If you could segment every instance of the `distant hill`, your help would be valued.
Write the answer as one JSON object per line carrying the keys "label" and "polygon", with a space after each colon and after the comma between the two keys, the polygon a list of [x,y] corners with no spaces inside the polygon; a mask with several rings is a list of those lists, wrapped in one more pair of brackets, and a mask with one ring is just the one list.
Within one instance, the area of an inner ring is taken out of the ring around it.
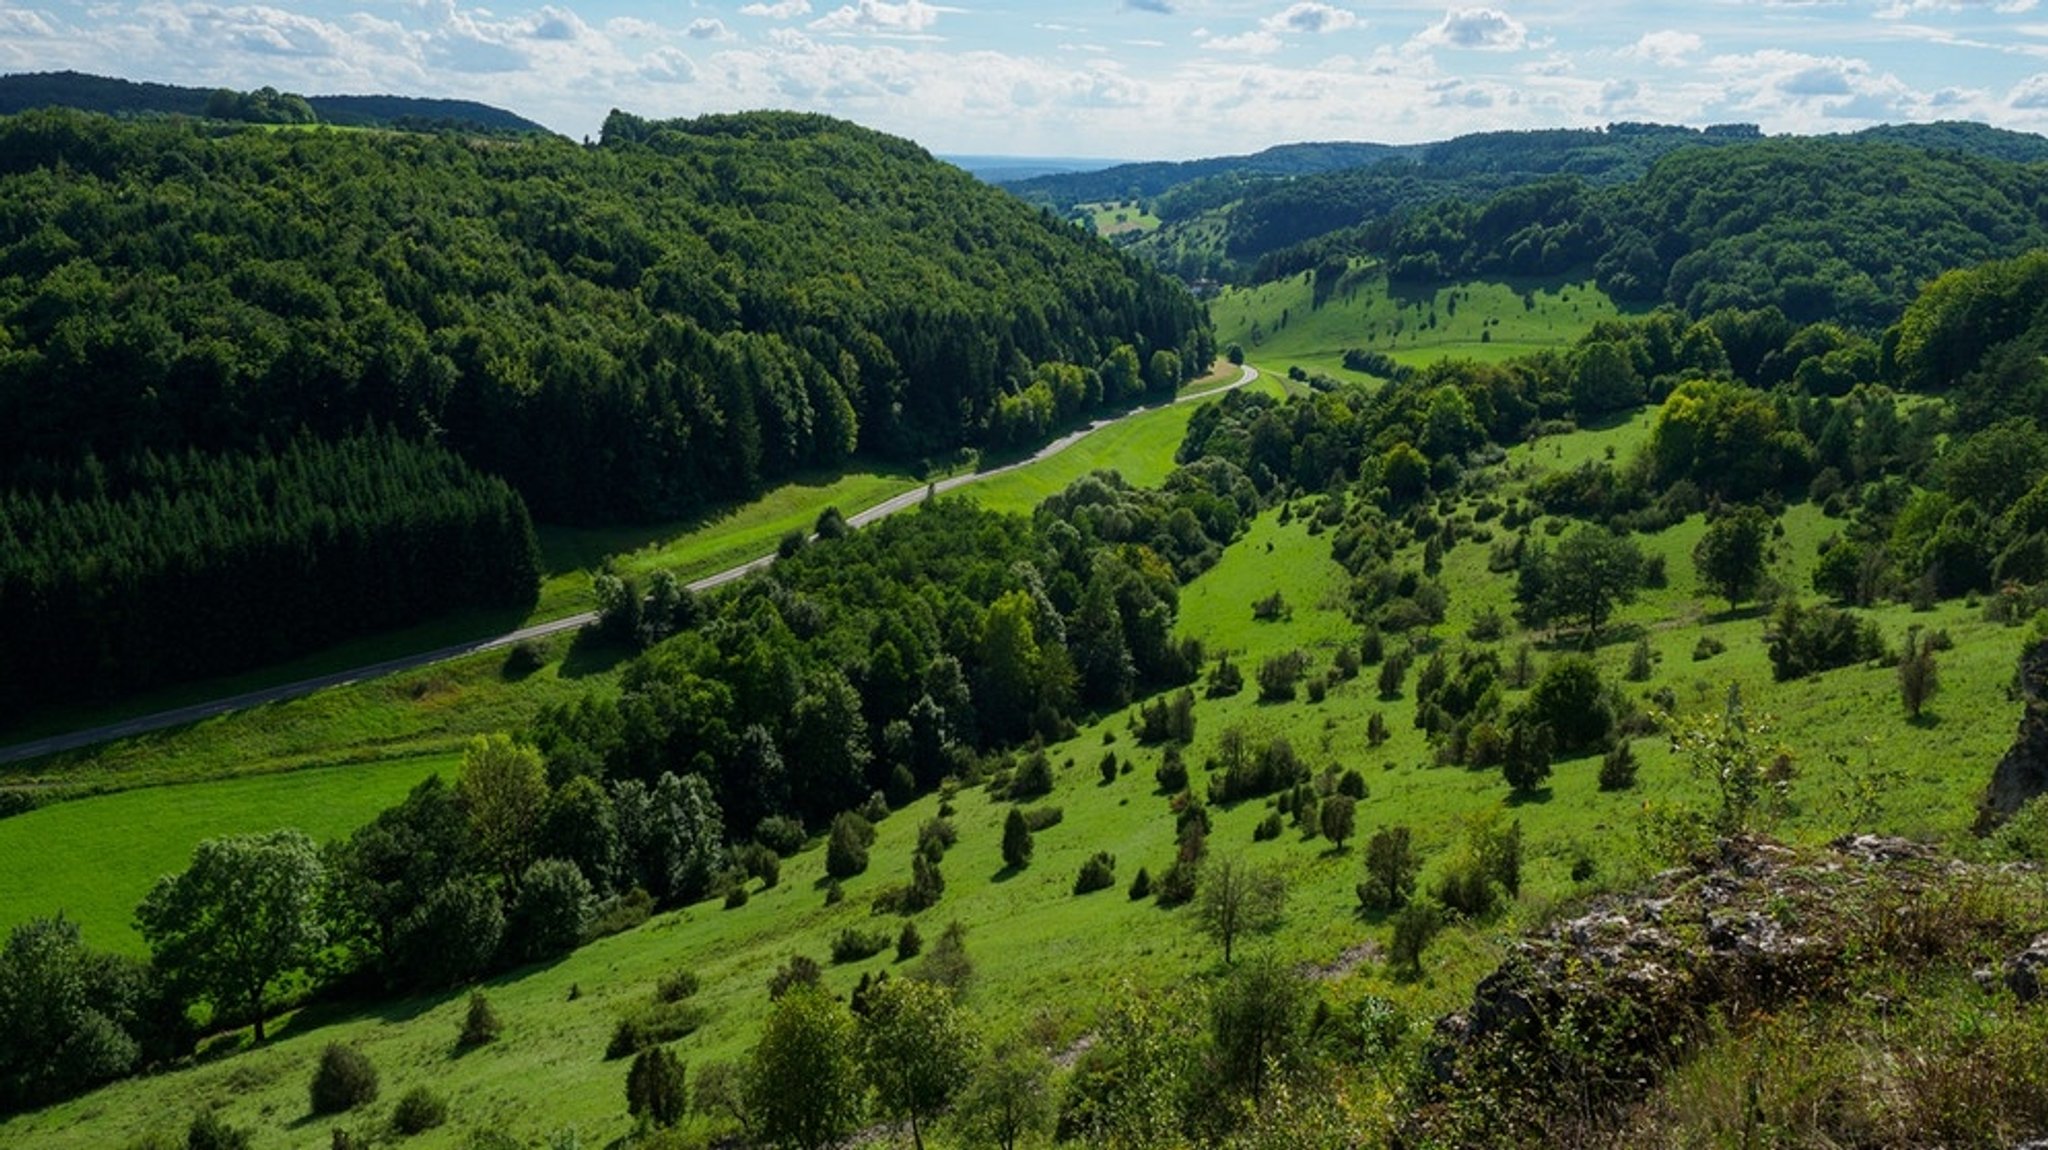
{"label": "distant hill", "polygon": [[1193,182],[1230,173],[1270,177],[1299,175],[1360,166],[1398,155],[1404,149],[1389,145],[1341,142],[1288,144],[1269,148],[1257,153],[1180,162],[1147,162],[1124,164],[1095,171],[1040,176],[1004,183],[1010,191],[1028,200],[1065,209],[1073,204],[1136,196],[1147,197]]}
{"label": "distant hill", "polygon": [[983,181],[998,184],[1005,184],[1047,176],[1080,174],[1122,165],[1127,161],[1094,158],[984,155],[973,154],[941,154],[937,158],[962,168]]}
{"label": "distant hill", "polygon": [[[204,118],[218,90],[135,81],[66,71],[0,75],[0,114],[12,114],[36,108],[59,107],[117,115],[183,115]],[[504,133],[548,133],[544,126],[504,110],[474,101],[378,95],[305,97],[318,122],[354,127],[450,127]]]}

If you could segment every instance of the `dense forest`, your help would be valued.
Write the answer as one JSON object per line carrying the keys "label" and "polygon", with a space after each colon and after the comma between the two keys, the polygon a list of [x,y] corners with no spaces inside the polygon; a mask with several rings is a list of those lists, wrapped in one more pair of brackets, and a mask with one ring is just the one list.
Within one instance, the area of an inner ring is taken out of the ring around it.
{"label": "dense forest", "polygon": [[[2048,162],[2048,139],[1971,124],[1900,125],[1842,136],[1765,138],[1751,125],[1724,125],[1701,130],[1624,122],[1599,129],[1485,133],[1391,150],[1365,164],[1282,174],[1240,167],[1198,172],[1141,195],[1165,226],[1131,241],[1131,250],[1183,276],[1262,282],[1309,269],[1333,255],[1379,255],[1411,280],[1555,273],[1600,262],[1611,289],[1632,299],[1663,299],[1696,309],[1759,301],[1754,281],[1768,273],[1813,279],[1813,266],[1837,258],[1867,278],[1875,261],[1868,254],[1813,250],[1822,237],[1880,236],[1889,251],[1913,253],[1901,282],[1875,285],[1890,313],[1862,315],[1869,290],[1852,282],[1847,316],[1828,311],[1825,301],[1788,301],[1799,316],[1883,324],[1902,307],[1919,281],[1939,269],[2017,251],[2011,213],[2038,214],[2037,197],[2016,190],[2033,166]],[[1734,294],[1704,301],[1687,298],[1697,284],[1721,282],[1724,271]],[[1903,240],[1900,228],[1943,228],[1932,249]],[[1048,197],[1065,185],[1017,184],[1024,193]],[[1817,175],[1845,167],[1857,178],[1828,184]],[[1680,260],[1706,246],[1725,249],[1678,267]],[[1706,259],[1730,265],[1703,274]],[[1706,206],[1748,204],[1740,213]]]}
{"label": "dense forest", "polygon": [[[1086,410],[1166,394],[1212,358],[1206,318],[1166,279],[898,140],[819,117],[763,114],[656,124],[615,113],[600,145],[445,134],[249,130],[185,119],[120,121],[63,110],[0,119],[0,479],[11,529],[34,542],[10,554],[3,594],[28,637],[8,658],[23,699],[112,690],[244,666],[459,605],[530,601],[500,582],[534,572],[527,519],[478,476],[502,477],[540,520],[585,523],[675,516],[862,453],[915,463],[973,444],[1023,447]],[[405,457],[421,484],[339,481],[338,525],[313,515],[315,474],[329,463],[352,475],[364,451],[403,452],[390,437],[428,445]],[[218,631],[198,626],[239,595],[327,605],[289,621],[267,606]],[[273,581],[271,552],[297,554],[309,580]],[[126,541],[118,562],[99,549],[53,552],[57,539]],[[358,581],[369,558],[416,567]],[[322,451],[372,427],[378,447]],[[190,612],[179,589],[201,586],[214,606]],[[172,491],[187,476],[237,477]],[[469,559],[489,575],[449,579]],[[376,609],[330,610],[368,598]]]}
{"label": "dense forest", "polygon": [[277,452],[135,456],[107,466],[92,458],[25,491],[0,493],[0,608],[12,641],[0,648],[0,713],[38,702],[104,695],[262,665],[353,634],[410,624],[462,606],[531,607],[541,569],[534,533],[523,503],[503,482],[477,473],[446,450],[384,433],[326,441],[298,438]]}
{"label": "dense forest", "polygon": [[[0,75],[0,116],[41,108],[64,108],[122,116],[167,115],[279,123],[321,123],[338,126],[394,128],[446,128],[467,132],[546,133],[544,126],[499,108],[473,101],[385,95],[307,97],[265,89],[243,92],[134,81],[67,71]],[[279,114],[277,108],[288,102],[292,114]]]}

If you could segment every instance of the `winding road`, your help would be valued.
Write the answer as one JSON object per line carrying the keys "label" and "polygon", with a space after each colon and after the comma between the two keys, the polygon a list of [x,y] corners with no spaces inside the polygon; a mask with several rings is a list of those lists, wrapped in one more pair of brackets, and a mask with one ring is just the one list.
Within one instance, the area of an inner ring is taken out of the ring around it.
{"label": "winding road", "polygon": [[[0,748],[0,764],[31,759],[194,722],[248,708],[298,698],[326,688],[364,681],[584,627],[597,619],[595,612],[585,612],[483,639],[457,644],[356,668]],[[1051,442],[1023,460],[989,470],[948,478],[898,495],[848,517],[848,523],[857,528],[918,504],[928,497],[1034,465],[1056,455],[1096,432],[1149,411],[1141,406],[1113,418],[1097,420]],[[771,565],[777,556],[769,554],[687,584],[694,593],[714,588]],[[1244,364],[1237,379],[1224,385],[1174,399],[1175,404],[1198,402],[1247,385],[1260,377],[1258,369]]]}

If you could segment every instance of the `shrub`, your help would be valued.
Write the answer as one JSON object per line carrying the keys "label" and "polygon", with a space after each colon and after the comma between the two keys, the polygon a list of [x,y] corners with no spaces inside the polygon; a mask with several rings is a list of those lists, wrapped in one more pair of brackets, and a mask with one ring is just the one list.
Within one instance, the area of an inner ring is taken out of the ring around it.
{"label": "shrub", "polygon": [[1306,670],[1309,660],[1304,652],[1296,650],[1270,657],[1263,661],[1258,671],[1259,701],[1265,703],[1290,702],[1295,698],[1296,686]]}
{"label": "shrub", "polygon": [[763,889],[773,888],[779,882],[780,856],[775,850],[759,842],[749,842],[735,849],[733,853],[734,861],[746,875],[761,880]]}
{"label": "shrub", "polygon": [[1243,690],[1244,681],[1242,672],[1226,653],[1218,656],[1218,661],[1212,670],[1205,689],[1205,696],[1214,699],[1234,696]]}
{"label": "shrub", "polygon": [[767,985],[771,1000],[779,999],[790,990],[800,986],[814,986],[819,984],[822,978],[822,969],[815,960],[803,955],[796,955],[780,965],[771,977]]}
{"label": "shrub", "polygon": [[1011,777],[1006,796],[1013,802],[1049,794],[1053,790],[1054,781],[1050,761],[1041,749],[1024,758]]}
{"label": "shrub", "polygon": [[1366,880],[1358,886],[1356,893],[1362,908],[1369,912],[1396,910],[1407,904],[1413,893],[1421,867],[1421,860],[1413,845],[1411,829],[1405,826],[1381,827],[1368,842],[1365,864]]}
{"label": "shrub", "polygon": [[743,908],[749,901],[750,897],[748,889],[744,884],[736,884],[729,887],[723,901],[724,908],[729,910]]}
{"label": "shrub", "polygon": [[1442,925],[1442,910],[1427,899],[1408,903],[1394,918],[1390,960],[1398,976],[1411,979],[1421,977],[1421,959],[1429,943]]}
{"label": "shrub", "polygon": [[637,1055],[627,1077],[626,1090],[629,1114],[657,1128],[672,1126],[679,1122],[687,1112],[685,1067],[682,1061],[662,1047],[656,1046]]}
{"label": "shrub", "polygon": [[896,941],[896,957],[899,962],[916,957],[922,950],[922,939],[914,921],[904,921]]}
{"label": "shrub", "polygon": [[1276,591],[1271,594],[1255,601],[1252,606],[1253,618],[1258,621],[1273,621],[1288,617],[1291,613],[1281,592]]}
{"label": "shrub", "polygon": [[658,1002],[668,1003],[681,1001],[697,994],[701,986],[700,978],[693,971],[679,970],[663,975],[657,982],[655,997]]}
{"label": "shrub", "polygon": [[1727,645],[1717,637],[1710,635],[1701,635],[1693,648],[1692,658],[1695,662],[1704,661],[1724,652]]}
{"label": "shrub", "polygon": [[686,1037],[699,1029],[708,1018],[708,1012],[697,1004],[688,1002],[653,1003],[621,1018],[616,1025],[605,1053],[606,1060],[623,1058],[654,1046]]}
{"label": "shrub", "polygon": [[1021,809],[1025,824],[1034,834],[1060,824],[1063,820],[1063,808],[1054,806]]}
{"label": "shrub", "polygon": [[374,1101],[378,1093],[378,1074],[368,1058],[357,1049],[332,1042],[323,1049],[310,1085],[312,1114],[323,1115],[340,1113]]}
{"label": "shrub", "polygon": [[880,790],[874,790],[860,808],[860,814],[871,823],[877,823],[886,819],[891,811],[885,793]]}
{"label": "shrub", "polygon": [[1635,682],[1647,681],[1652,675],[1654,670],[1654,653],[1647,638],[1638,640],[1632,649],[1625,676],[1628,681]]}
{"label": "shrub", "polygon": [[197,1112],[189,1126],[185,1144],[186,1150],[248,1150],[253,1139],[249,1131],[231,1126],[213,1110]]}
{"label": "shrub", "polygon": [[1167,793],[1177,793],[1187,788],[1189,779],[1188,772],[1180,748],[1176,745],[1169,745],[1163,754],[1161,764],[1154,770],[1155,780],[1160,790]]}
{"label": "shrub", "polygon": [[1020,808],[1012,807],[1005,819],[1001,850],[1005,866],[1012,869],[1020,869],[1028,865],[1032,857],[1034,846],[1030,828]]}
{"label": "shrub", "polygon": [[391,1119],[391,1129],[400,1136],[413,1136],[444,1125],[447,1120],[447,1102],[423,1084],[413,1088],[403,1095],[395,1105]]}
{"label": "shrub", "polygon": [[1128,891],[1128,897],[1134,901],[1140,900],[1150,897],[1152,893],[1152,880],[1147,868],[1141,867],[1134,877]]}
{"label": "shrub", "polygon": [[757,825],[754,836],[756,840],[781,856],[786,857],[799,853],[806,845],[808,836],[802,823],[794,818],[779,815],[763,818]]}
{"label": "shrub", "polygon": [[879,953],[890,946],[892,941],[885,931],[863,931],[853,927],[848,927],[841,930],[831,943],[831,961],[837,965],[863,960]]}
{"label": "shrub", "polygon": [[1285,828],[1280,812],[1275,811],[1270,813],[1255,826],[1253,836],[1255,842],[1273,841],[1279,838]]}
{"label": "shrub", "polygon": [[1361,772],[1354,768],[1347,768],[1339,778],[1335,792],[1358,801],[1363,801],[1369,797],[1369,788]]}
{"label": "shrub", "polygon": [[917,851],[937,861],[958,841],[958,828],[947,818],[942,816],[929,819],[920,825],[917,843]]}
{"label": "shrub", "polygon": [[1848,611],[1822,606],[1804,608],[1789,597],[1782,603],[1766,633],[1766,643],[1775,678],[1782,681],[1879,658],[1884,654],[1883,642],[1875,624]]}
{"label": "shrub", "polygon": [[1107,852],[1098,852],[1083,864],[1075,882],[1074,892],[1077,896],[1108,888],[1115,884],[1115,857]]}
{"label": "shrub", "polygon": [[1593,661],[1583,656],[1568,656],[1554,660],[1545,667],[1531,692],[1528,706],[1534,721],[1549,729],[1554,749],[1566,752],[1579,751],[1604,744],[1611,733],[1614,715],[1606,687]]}
{"label": "shrub", "polygon": [[1099,774],[1104,785],[1114,783],[1119,773],[1119,765],[1117,757],[1113,751],[1104,754],[1098,765]]}
{"label": "shrub", "polygon": [[508,651],[503,664],[502,673],[505,678],[513,680],[522,679],[538,671],[546,664],[547,646],[540,640],[526,640],[513,645]]}
{"label": "shrub", "polygon": [[1601,791],[1616,791],[1629,789],[1634,786],[1638,770],[1638,764],[1629,741],[1621,740],[1604,756],[1598,775],[1598,786]]}
{"label": "shrub", "polygon": [[868,864],[868,848],[876,835],[870,820],[852,812],[843,812],[834,819],[827,846],[826,869],[829,876],[836,879],[848,878],[864,872]]}
{"label": "shrub", "polygon": [[469,1049],[488,1044],[501,1037],[503,1026],[487,997],[480,991],[473,991],[469,996],[467,1010],[458,1037],[458,1048]]}
{"label": "shrub", "polygon": [[1173,863],[1152,886],[1155,899],[1160,906],[1169,908],[1185,904],[1193,898],[1196,892],[1199,867],[1198,861],[1184,858]]}
{"label": "shrub", "polygon": [[1312,678],[1307,681],[1307,690],[1309,702],[1313,704],[1320,704],[1325,700],[1328,688],[1328,681],[1322,678]]}

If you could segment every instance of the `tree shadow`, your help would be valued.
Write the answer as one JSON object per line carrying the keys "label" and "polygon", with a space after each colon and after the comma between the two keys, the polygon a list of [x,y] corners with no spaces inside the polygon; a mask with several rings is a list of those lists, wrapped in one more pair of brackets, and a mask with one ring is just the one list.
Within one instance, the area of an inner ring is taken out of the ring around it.
{"label": "tree shadow", "polygon": [[1938,727],[1943,723],[1940,714],[1925,710],[1908,717],[1908,725],[1921,730],[1931,730]]}
{"label": "tree shadow", "polygon": [[577,630],[563,659],[559,673],[562,678],[574,680],[609,672],[636,654],[631,645],[604,635],[596,627],[585,627]]}
{"label": "tree shadow", "polygon": [[993,874],[989,881],[995,884],[1006,884],[1025,872],[1029,868],[1005,865]]}
{"label": "tree shadow", "polygon": [[1554,796],[1553,789],[1548,785],[1531,790],[1511,790],[1505,804],[1511,808],[1519,808],[1525,806],[1539,806],[1548,804]]}
{"label": "tree shadow", "polygon": [[1767,606],[1759,602],[1739,607],[1733,607],[1717,612],[1709,612],[1703,617],[1702,622],[1708,624],[1739,622],[1764,618],[1768,612]]}

